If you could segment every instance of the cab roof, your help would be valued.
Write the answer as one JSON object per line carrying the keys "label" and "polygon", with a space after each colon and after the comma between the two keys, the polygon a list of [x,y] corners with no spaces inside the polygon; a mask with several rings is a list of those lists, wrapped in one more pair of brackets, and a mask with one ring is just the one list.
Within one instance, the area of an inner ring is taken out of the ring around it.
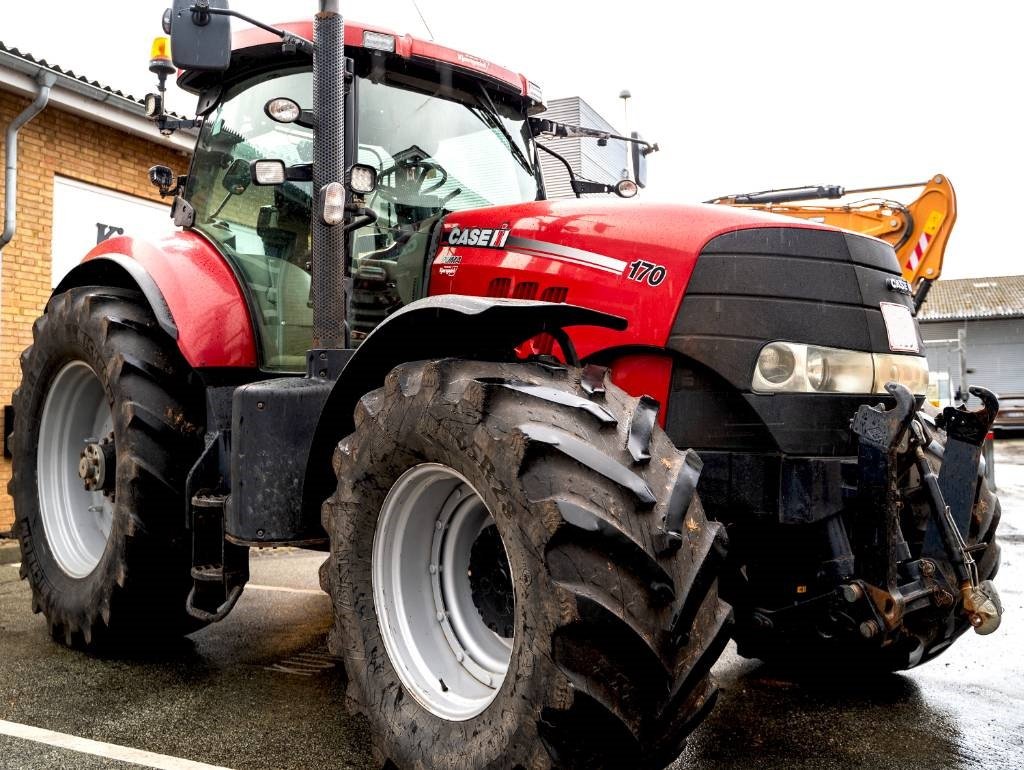
{"label": "cab roof", "polygon": [[[443,63],[470,73],[487,78],[518,94],[537,105],[542,103],[541,88],[521,74],[495,64],[485,59],[409,35],[401,35],[383,27],[345,20],[345,47],[367,48],[364,44],[364,33],[369,32],[393,36],[395,43],[394,54],[406,59],[417,59]],[[249,28],[233,35],[232,49],[236,50],[261,45],[280,43],[280,39],[267,31],[257,28]],[[277,27],[312,41],[313,21],[298,21],[276,25]]]}

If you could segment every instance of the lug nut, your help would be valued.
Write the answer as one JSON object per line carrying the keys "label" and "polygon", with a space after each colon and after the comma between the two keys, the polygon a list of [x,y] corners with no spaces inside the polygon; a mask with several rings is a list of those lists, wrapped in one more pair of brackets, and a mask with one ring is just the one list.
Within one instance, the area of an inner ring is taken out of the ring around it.
{"label": "lug nut", "polygon": [[848,603],[855,603],[863,597],[863,590],[858,584],[847,584],[842,586],[840,590],[843,598]]}
{"label": "lug nut", "polygon": [[872,620],[861,622],[859,629],[862,636],[867,639],[870,639],[874,637],[879,633],[880,629],[876,621]]}

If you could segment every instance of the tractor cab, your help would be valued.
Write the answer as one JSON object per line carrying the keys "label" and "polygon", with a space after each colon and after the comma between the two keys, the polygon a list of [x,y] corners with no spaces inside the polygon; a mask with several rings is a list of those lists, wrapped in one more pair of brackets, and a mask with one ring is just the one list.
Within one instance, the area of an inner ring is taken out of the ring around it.
{"label": "tractor cab", "polygon": [[[345,53],[351,58],[347,136],[352,159],[376,172],[373,191],[353,197],[351,204],[363,210],[348,234],[351,269],[349,320],[353,344],[359,342],[388,315],[424,295],[430,245],[440,218],[454,211],[539,200],[543,190],[527,114],[538,102],[524,95],[521,82],[485,77],[440,59],[366,47],[366,41],[395,50],[421,43],[351,26]],[[230,68],[222,73],[184,71],[179,84],[199,94],[204,118],[182,198],[190,213],[190,227],[205,236],[228,258],[249,296],[259,333],[263,369],[301,372],[312,333],[311,248],[313,125],[309,119],[313,102],[311,56],[283,53],[280,44],[252,43],[250,35],[233,52]],[[263,185],[249,170],[254,160],[283,160],[285,180]],[[295,107],[284,117],[270,105],[284,100]]]}

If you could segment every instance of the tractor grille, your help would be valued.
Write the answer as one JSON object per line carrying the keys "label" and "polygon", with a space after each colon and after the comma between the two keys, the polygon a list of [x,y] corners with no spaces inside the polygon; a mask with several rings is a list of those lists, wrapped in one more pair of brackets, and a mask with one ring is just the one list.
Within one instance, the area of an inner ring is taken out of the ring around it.
{"label": "tractor grille", "polygon": [[[881,241],[843,232],[789,227],[743,229],[716,237],[705,246],[696,264],[667,345],[682,356],[674,370],[665,429],[676,444],[703,451],[782,452],[801,455],[841,456],[855,451],[848,423],[866,396],[835,394],[789,394],[763,395],[751,393],[751,380],[758,353],[766,341],[783,340],[853,350],[886,352],[890,351],[879,302],[892,302],[912,308],[911,297],[889,289],[888,280],[902,275],[893,249]],[[871,397],[876,404],[887,397]]]}
{"label": "tractor grille", "polygon": [[[528,300],[539,299],[546,302],[565,303],[568,296],[568,288],[563,286],[549,286],[542,289],[536,281],[525,281],[515,282],[509,277],[499,277],[491,280],[488,286],[488,297]],[[552,354],[555,346],[555,339],[546,333],[542,333],[522,344],[517,350],[522,357],[528,357]]]}
{"label": "tractor grille", "polygon": [[852,350],[889,352],[888,338],[880,309],[881,301],[902,304],[913,310],[911,297],[889,289],[887,280],[902,276],[894,251],[887,243],[843,232],[798,228],[775,227],[740,230],[717,237],[706,245],[695,267],[669,339],[669,347],[710,366],[734,386],[748,391],[754,363],[761,346],[769,340],[785,340]]}
{"label": "tractor grille", "polygon": [[538,299],[542,301],[556,303],[563,303],[567,301],[568,293],[568,288],[563,286],[549,286],[541,289],[540,284],[534,281],[515,281],[509,277],[500,277],[490,280],[488,287],[487,296],[495,298],[508,298],[528,300]]}

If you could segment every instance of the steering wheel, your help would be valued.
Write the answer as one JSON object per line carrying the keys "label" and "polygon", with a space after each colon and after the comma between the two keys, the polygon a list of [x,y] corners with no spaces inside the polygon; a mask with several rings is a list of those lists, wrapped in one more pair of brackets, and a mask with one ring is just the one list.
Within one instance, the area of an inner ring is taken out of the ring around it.
{"label": "steering wheel", "polygon": [[[448,181],[448,175],[444,168],[433,161],[414,157],[402,160],[378,172],[378,180],[377,193],[384,199],[393,203],[401,203],[401,196],[410,192],[420,194],[431,193],[441,188]],[[440,176],[439,180],[424,186],[424,181],[431,172],[437,172]],[[393,177],[394,183],[389,185],[381,183],[388,177]],[[402,180],[400,174],[407,175]]]}

